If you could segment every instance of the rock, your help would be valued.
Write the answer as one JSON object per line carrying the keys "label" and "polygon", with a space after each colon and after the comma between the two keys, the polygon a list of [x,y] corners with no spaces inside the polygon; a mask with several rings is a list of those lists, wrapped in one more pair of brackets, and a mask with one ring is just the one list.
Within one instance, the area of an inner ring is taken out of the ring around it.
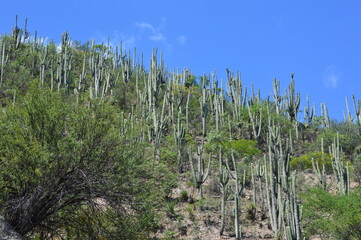
{"label": "rock", "polygon": [[23,239],[19,234],[15,232],[11,226],[6,221],[1,215],[0,217],[0,239],[3,240],[23,240]]}

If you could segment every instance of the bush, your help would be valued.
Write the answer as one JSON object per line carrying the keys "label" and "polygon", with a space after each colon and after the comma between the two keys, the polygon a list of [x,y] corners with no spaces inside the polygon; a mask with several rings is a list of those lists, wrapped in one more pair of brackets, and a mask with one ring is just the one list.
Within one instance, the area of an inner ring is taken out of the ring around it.
{"label": "bush", "polygon": [[303,224],[305,237],[310,237],[316,235],[320,235],[322,239],[337,239],[342,240],[361,239],[361,192],[360,190],[352,192],[348,195],[333,195],[319,188],[314,188],[303,194],[302,198],[304,202],[304,207]]}
{"label": "bush", "polygon": [[187,202],[188,200],[188,192],[186,190],[182,190],[180,193],[179,200],[182,202]]}
{"label": "bush", "polygon": [[[68,239],[78,236],[82,239],[99,239],[103,237],[110,239],[126,239],[135,234],[145,234],[154,229],[156,217],[155,213],[164,197],[169,194],[176,184],[174,176],[164,164],[152,165],[147,153],[148,144],[144,143],[132,144],[138,141],[136,131],[120,135],[122,122],[119,118],[120,114],[107,101],[97,101],[75,104],[65,100],[61,94],[38,90],[31,88],[25,97],[19,97],[16,105],[9,104],[0,113],[0,212],[21,235],[35,235],[39,233],[57,236],[59,229],[66,229]],[[97,199],[105,203],[107,211],[103,212],[97,201]]]}
{"label": "bush", "polygon": [[292,170],[301,170],[312,169],[312,160],[313,158],[316,163],[317,161],[319,165],[322,169],[322,164],[325,164],[326,169],[328,172],[332,171],[332,165],[331,156],[328,154],[320,152],[310,152],[300,157],[292,158],[291,158],[290,162],[290,166]]}
{"label": "bush", "polygon": [[246,218],[252,222],[254,222],[256,219],[256,212],[257,214],[256,206],[252,203],[251,203],[247,205],[246,210]]}

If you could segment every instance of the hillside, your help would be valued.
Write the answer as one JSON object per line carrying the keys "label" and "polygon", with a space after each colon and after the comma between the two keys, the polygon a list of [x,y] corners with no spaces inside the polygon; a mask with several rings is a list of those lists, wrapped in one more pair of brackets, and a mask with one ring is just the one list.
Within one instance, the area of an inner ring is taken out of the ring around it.
{"label": "hillside", "polygon": [[283,91],[278,80],[273,80],[273,95],[262,98],[259,90],[249,89],[243,85],[239,73],[226,69],[227,80],[224,86],[214,73],[194,76],[191,69],[170,71],[158,51],[154,49],[148,68],[141,56],[120,47],[107,44],[98,44],[91,40],[83,44],[72,40],[68,32],[63,34],[61,44],[49,43],[15,25],[11,35],[0,36],[0,213],[15,231],[27,239],[276,239],[361,239],[361,205],[359,200],[361,177],[361,100],[354,98],[342,123],[329,118],[327,105],[321,105],[321,115],[317,115],[315,106],[308,102],[304,109],[300,108],[301,95],[296,88],[297,78],[291,73],[289,85]]}

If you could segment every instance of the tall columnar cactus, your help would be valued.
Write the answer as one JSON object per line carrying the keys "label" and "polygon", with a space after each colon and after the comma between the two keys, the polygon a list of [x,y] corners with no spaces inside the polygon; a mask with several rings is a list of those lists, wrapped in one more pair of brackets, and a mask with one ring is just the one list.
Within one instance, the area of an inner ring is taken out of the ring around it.
{"label": "tall columnar cactus", "polygon": [[50,60],[48,54],[48,47],[46,46],[44,47],[43,47],[41,51],[39,51],[40,69],[40,79],[41,87],[43,87],[45,83],[45,72],[49,64]]}
{"label": "tall columnar cactus", "polygon": [[182,112],[182,106],[185,96],[185,92],[186,87],[184,86],[186,73],[185,75],[184,71],[185,72],[184,70],[183,74],[175,73],[170,73],[170,75],[169,80],[167,85],[168,99],[168,106],[170,118],[172,123],[176,123],[176,112]]}
{"label": "tall columnar cactus", "polygon": [[212,74],[212,82],[213,84],[211,94],[211,103],[213,115],[215,116],[216,131],[217,130],[218,132],[223,122],[222,116],[223,114],[222,103],[223,105],[222,90],[219,94],[218,83],[218,82],[215,74]]}
{"label": "tall columnar cactus", "polygon": [[93,93],[96,98],[99,94],[99,90],[103,80],[103,76],[104,70],[103,71],[104,66],[105,58],[104,60],[105,53],[105,49],[103,45],[102,46],[99,53],[96,52],[95,48],[94,41],[92,41],[91,46],[91,50],[90,54],[89,65],[92,77],[92,84],[91,84],[94,88],[94,93],[92,88],[90,91],[92,95]]}
{"label": "tall columnar cactus", "polygon": [[178,167],[180,174],[182,171],[183,163],[182,158],[182,154],[185,141],[185,129],[182,123],[181,122],[181,112],[178,112],[178,117],[176,126],[174,126],[174,136],[176,143],[177,149],[177,153]]}
{"label": "tall columnar cactus", "polygon": [[131,57],[130,58],[130,54],[126,54],[121,53],[121,58],[120,63],[121,61],[122,76],[123,82],[127,83],[128,82],[130,81],[133,73]]}
{"label": "tall columnar cactus", "polygon": [[284,219],[284,206],[283,189],[285,181],[284,182],[285,174],[285,161],[288,155],[283,152],[282,146],[280,140],[279,132],[279,128],[273,125],[274,126],[269,126],[268,141],[268,157],[264,159],[267,173],[266,178],[266,190],[267,202],[270,220],[271,227],[276,236],[282,228],[282,226]]}
{"label": "tall columnar cactus", "polygon": [[356,117],[356,123],[358,127],[358,134],[361,135],[361,98],[360,100],[359,98],[357,102],[356,99],[354,95],[354,94],[352,95],[353,101],[354,109]]}
{"label": "tall columnar cactus", "polygon": [[[260,206],[261,211],[264,211],[265,207],[264,198],[263,179],[265,175],[265,165],[260,162],[262,161],[258,161],[254,164],[252,164],[251,168],[253,191],[254,191],[253,196],[253,203]],[[258,188],[258,193],[257,191]]]}
{"label": "tall columnar cactus", "polygon": [[310,107],[309,101],[309,97],[307,94],[306,99],[307,104],[306,107],[304,109],[304,121],[307,127],[313,124],[313,119],[314,119],[316,115],[316,109],[314,104],[313,107]]}
{"label": "tall columnar cactus", "polygon": [[276,109],[276,113],[279,114],[282,108],[282,101],[283,97],[280,94],[280,81],[273,79],[273,98]]}
{"label": "tall columnar cactus", "polygon": [[266,176],[266,187],[267,201],[271,226],[277,236],[283,229],[286,233],[286,238],[298,240],[302,239],[302,235],[300,225],[300,207],[296,197],[294,186],[295,182],[295,173],[290,174],[290,168],[289,164],[290,160],[290,143],[282,144],[280,133],[280,127],[276,125],[269,120],[268,147],[268,164],[265,156]]}
{"label": "tall columnar cactus", "polygon": [[346,116],[344,112],[344,121],[350,124],[354,123],[353,122],[353,120],[354,120],[349,108],[348,99],[349,98],[345,97],[346,108],[347,114]]}
{"label": "tall columnar cactus", "polygon": [[325,165],[323,163],[322,166],[322,170],[320,170],[320,167],[318,162],[316,162],[312,157],[312,166],[315,173],[317,177],[319,183],[321,187],[325,190],[326,190],[327,186],[327,178],[325,169]]}
{"label": "tall columnar cactus", "polygon": [[251,123],[252,129],[252,134],[254,138],[254,139],[258,140],[261,135],[262,125],[262,109],[263,108],[259,107],[255,111],[251,110],[251,104],[250,106],[247,102],[247,107],[248,111],[249,119]]}
{"label": "tall columnar cactus", "polygon": [[302,207],[299,203],[299,202],[297,198],[295,184],[296,186],[296,171],[295,171],[291,173],[290,182],[290,186],[288,190],[286,199],[285,216],[286,221],[285,224],[285,231],[286,239],[289,240],[301,240],[302,238],[301,224],[302,212]]}
{"label": "tall columnar cactus", "polygon": [[234,154],[232,151],[231,156],[233,171],[231,171],[228,161],[226,161],[227,166],[230,176],[233,178],[234,182],[234,187],[232,188],[234,195],[234,216],[235,232],[236,238],[237,240],[241,239],[242,233],[240,221],[240,196],[244,189],[245,185],[245,181],[246,171],[244,171],[243,176],[243,180],[241,184],[239,181],[239,174],[237,168],[236,160],[235,159]]}
{"label": "tall columnar cactus", "polygon": [[18,15],[16,15],[15,24],[14,28],[12,30],[12,36],[15,41],[15,48],[17,49],[19,46],[22,40],[23,36],[23,31],[22,29],[18,27]]}
{"label": "tall columnar cactus", "polygon": [[232,110],[234,119],[239,120],[240,116],[240,107],[245,106],[246,100],[246,89],[243,96],[243,88],[239,72],[235,77],[233,73],[227,67],[226,72],[227,70],[227,76],[228,80],[227,85],[227,91],[231,101],[233,105],[233,109]]}
{"label": "tall columnar cactus", "polygon": [[160,153],[159,149],[161,140],[167,128],[168,122],[168,118],[165,114],[165,106],[167,95],[166,93],[164,96],[162,108],[160,114],[157,113],[157,109],[155,107],[152,113],[153,117],[153,126],[151,130],[151,136],[153,143],[155,155],[155,160],[159,161],[160,159]]}
{"label": "tall columnar cactus", "polygon": [[348,163],[347,162],[345,167],[343,160],[342,159],[342,154],[341,147],[339,141],[339,136],[337,132],[337,136],[332,144],[329,149],[330,153],[332,157],[332,166],[335,177],[337,182],[337,186],[340,193],[343,194],[348,194],[350,188],[350,184]]}
{"label": "tall columnar cactus", "polygon": [[329,117],[328,110],[326,103],[321,103],[321,109],[322,123],[323,127],[327,129],[330,128],[331,124],[331,121]]}
{"label": "tall columnar cactus", "polygon": [[61,86],[65,86],[65,87],[69,88],[71,81],[70,77],[70,73],[72,66],[72,54],[71,43],[69,35],[66,31],[62,36],[61,47],[61,52],[58,54],[57,59],[57,75],[58,87],[58,91],[60,91]]}
{"label": "tall columnar cactus", "polygon": [[4,70],[9,58],[8,52],[7,54],[6,51],[6,44],[4,40],[2,39],[0,47],[1,53],[0,58],[1,56],[0,63],[1,64],[0,71],[0,87],[2,86],[3,82]]}
{"label": "tall columnar cactus", "polygon": [[291,82],[288,87],[288,91],[286,91],[285,103],[284,101],[284,103],[289,117],[291,121],[296,121],[297,119],[297,115],[299,110],[300,104],[300,95],[299,91],[296,95],[295,91],[295,87],[294,74],[291,74]]}
{"label": "tall columnar cactus", "polygon": [[78,87],[77,91],[79,92],[83,90],[83,86],[86,78],[86,60],[87,60],[86,58],[87,52],[85,52],[83,58],[82,72],[81,73],[79,78]]}
{"label": "tall columnar cactus", "polygon": [[327,187],[327,178],[324,161],[324,151],[323,138],[321,138],[321,144],[322,162],[323,162],[322,167],[322,172],[320,169],[318,161],[317,163],[312,157],[312,165],[314,172],[315,172],[318,179],[318,181],[320,185],[325,191]]}
{"label": "tall columnar cactus", "polygon": [[203,146],[198,146],[197,151],[197,168],[195,168],[195,164],[192,152],[189,148],[188,151],[188,155],[190,163],[190,165],[192,170],[194,183],[197,190],[199,199],[201,199],[203,196],[202,186],[207,179],[209,175],[211,157],[210,155],[207,166],[206,168],[203,153]]}
{"label": "tall columnar cactus", "polygon": [[261,93],[259,88],[257,94],[257,96],[255,93],[253,83],[251,86],[251,96],[250,96],[248,101],[248,105],[252,105],[259,104],[261,100]]}
{"label": "tall columnar cactus", "polygon": [[206,134],[206,127],[208,112],[208,105],[207,101],[208,97],[208,91],[207,91],[205,83],[203,81],[202,91],[202,95],[200,99],[200,104],[202,123],[202,145],[203,145],[205,140]]}
{"label": "tall columnar cactus", "polygon": [[220,191],[222,195],[221,198],[221,221],[220,236],[222,236],[225,228],[225,208],[226,200],[228,195],[229,185],[229,177],[230,177],[228,168],[224,167],[222,163],[223,163],[222,156],[222,149],[220,146],[219,153],[219,175]]}
{"label": "tall columnar cactus", "polygon": [[197,171],[194,167],[193,159],[190,150],[189,153],[189,157],[190,163],[192,170],[196,187],[198,190],[198,194],[201,199],[202,197],[202,186],[203,184],[206,180],[209,174],[211,156],[209,156],[208,168],[205,168],[204,159],[203,153],[206,135],[206,123],[208,111],[208,107],[207,102],[208,94],[206,90],[205,81],[203,81],[202,94],[201,98],[200,99],[200,104],[202,123],[202,136],[201,145],[197,147],[198,163],[198,167]]}

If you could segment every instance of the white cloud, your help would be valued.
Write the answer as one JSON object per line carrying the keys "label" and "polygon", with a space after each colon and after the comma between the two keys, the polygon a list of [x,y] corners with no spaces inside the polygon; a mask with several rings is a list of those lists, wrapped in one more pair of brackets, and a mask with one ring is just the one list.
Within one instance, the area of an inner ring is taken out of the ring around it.
{"label": "white cloud", "polygon": [[334,89],[338,87],[339,86],[340,76],[337,72],[335,67],[333,66],[328,66],[325,70],[323,74],[323,81],[326,88],[330,88]]}
{"label": "white cloud", "polygon": [[182,35],[177,38],[177,42],[181,45],[185,45],[187,39],[186,38],[184,35]]}
{"label": "white cloud", "polygon": [[127,49],[130,50],[136,46],[136,43],[137,39],[135,35],[122,33],[117,30],[115,30],[112,34],[111,36],[104,36],[106,35],[100,32],[97,32],[95,38],[96,42],[99,42],[104,44],[107,45],[109,40],[109,45],[114,48],[117,46],[121,46],[120,45],[121,42],[122,44],[123,49]]}
{"label": "white cloud", "polygon": [[160,19],[160,24],[157,26],[148,22],[142,21],[138,21],[134,23],[134,29],[130,32],[120,32],[117,30],[113,31],[112,35],[108,38],[108,36],[101,32],[96,32],[94,39],[98,43],[102,43],[107,44],[109,40],[110,47],[120,46],[121,41],[123,49],[131,50],[144,41],[150,41],[154,43],[151,45],[156,45],[162,49],[167,51],[168,53],[172,51],[175,44],[181,46],[186,44],[187,40],[186,36],[182,35],[178,35],[178,37],[171,41],[167,38],[165,29],[166,27],[166,21],[165,17]]}
{"label": "white cloud", "polygon": [[135,25],[142,30],[147,30],[151,33],[150,34],[148,37],[150,40],[155,41],[163,41],[165,42],[167,40],[163,33],[162,34],[161,30],[165,23],[164,24],[165,20],[163,19],[162,18],[162,23],[160,27],[159,28],[155,28],[152,24],[145,22],[136,22]]}
{"label": "white cloud", "polygon": [[136,40],[135,36],[128,36],[123,38],[122,37],[122,41],[124,48],[128,49],[136,47],[135,46]]}

